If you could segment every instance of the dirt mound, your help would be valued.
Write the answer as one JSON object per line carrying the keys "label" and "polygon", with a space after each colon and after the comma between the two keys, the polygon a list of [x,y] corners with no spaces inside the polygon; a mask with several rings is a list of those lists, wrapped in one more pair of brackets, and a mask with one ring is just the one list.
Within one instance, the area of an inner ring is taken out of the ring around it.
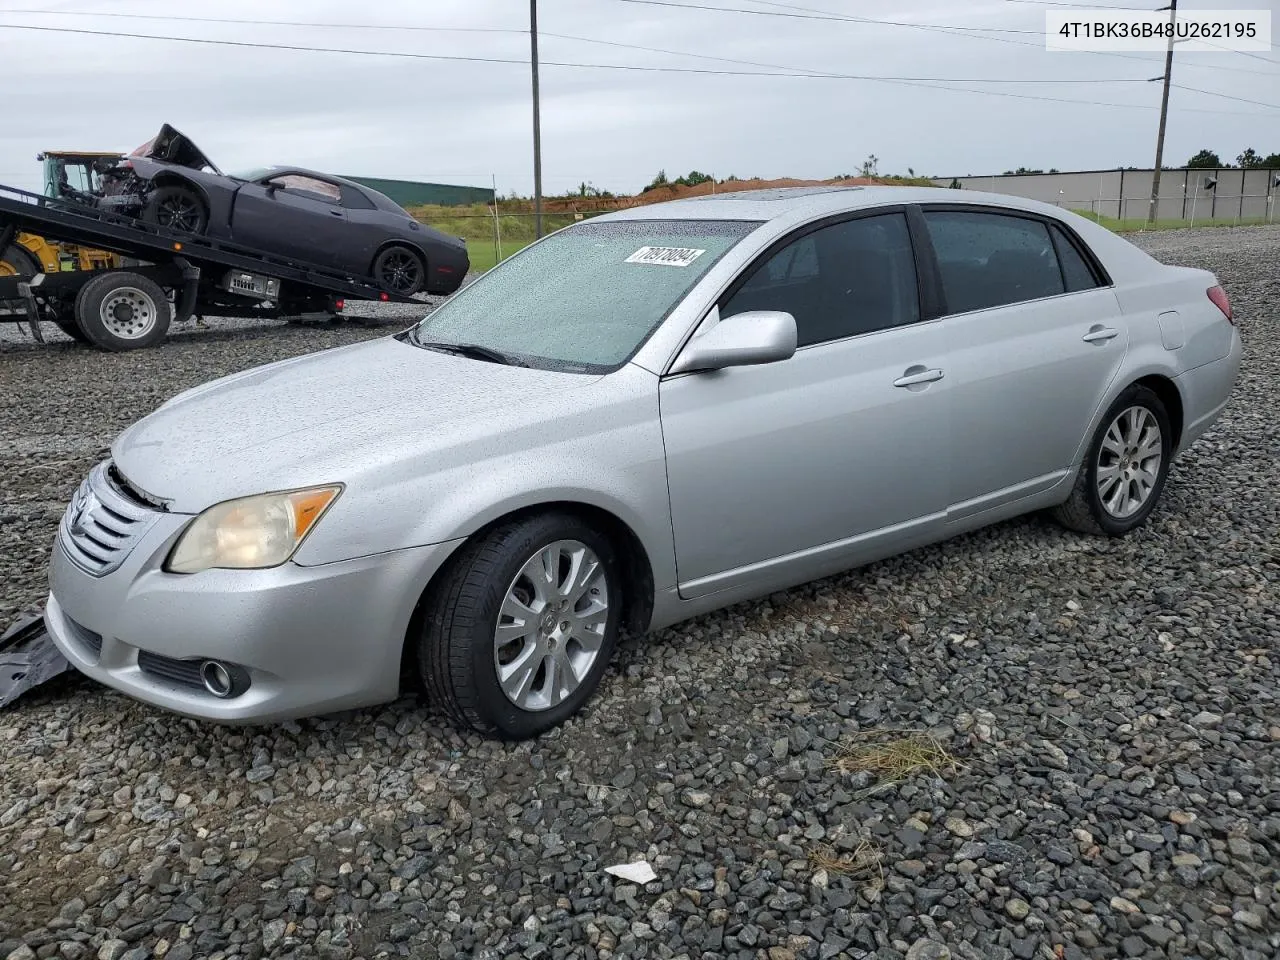
{"label": "dirt mound", "polygon": [[710,181],[690,186],[673,184],[654,188],[633,196],[606,198],[544,198],[543,205],[545,211],[576,211],[585,210],[598,211],[620,209],[691,197],[744,191],[792,187],[829,186],[902,185],[902,180],[872,177],[855,177],[851,178],[820,180],[808,180],[791,178],[734,180],[721,182]]}

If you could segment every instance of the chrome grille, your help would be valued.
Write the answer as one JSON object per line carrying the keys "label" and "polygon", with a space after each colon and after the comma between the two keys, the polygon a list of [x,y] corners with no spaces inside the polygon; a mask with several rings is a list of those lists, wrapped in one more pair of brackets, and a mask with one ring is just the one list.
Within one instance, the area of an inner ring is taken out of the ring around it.
{"label": "chrome grille", "polygon": [[84,571],[95,576],[103,576],[118,568],[159,514],[141,505],[118,489],[110,478],[108,461],[95,467],[76,492],[61,521],[59,532],[60,541],[69,558]]}

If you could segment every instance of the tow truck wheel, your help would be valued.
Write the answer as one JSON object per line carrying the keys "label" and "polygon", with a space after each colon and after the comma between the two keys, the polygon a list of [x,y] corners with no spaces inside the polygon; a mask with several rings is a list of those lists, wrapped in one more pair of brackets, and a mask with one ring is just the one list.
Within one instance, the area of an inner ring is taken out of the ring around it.
{"label": "tow truck wheel", "polygon": [[121,271],[113,271],[92,279],[81,291],[76,308],[78,324],[92,343],[100,348],[115,352],[145,348],[154,345],[165,337],[172,318],[172,307],[160,286],[142,275]]}

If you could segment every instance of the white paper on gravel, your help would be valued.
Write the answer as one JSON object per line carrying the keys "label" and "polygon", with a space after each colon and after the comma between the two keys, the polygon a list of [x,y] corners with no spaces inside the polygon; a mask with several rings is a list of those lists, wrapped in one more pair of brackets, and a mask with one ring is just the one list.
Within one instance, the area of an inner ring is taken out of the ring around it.
{"label": "white paper on gravel", "polygon": [[657,875],[648,862],[643,860],[606,867],[605,872],[611,875],[642,885],[657,879]]}

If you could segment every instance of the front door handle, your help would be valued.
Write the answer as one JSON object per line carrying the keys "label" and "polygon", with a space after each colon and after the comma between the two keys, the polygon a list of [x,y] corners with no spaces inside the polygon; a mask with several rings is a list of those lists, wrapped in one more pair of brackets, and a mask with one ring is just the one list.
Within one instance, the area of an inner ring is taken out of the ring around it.
{"label": "front door handle", "polygon": [[908,368],[901,377],[892,382],[894,387],[905,388],[936,381],[942,379],[944,375],[943,370],[926,368],[922,366],[914,366]]}
{"label": "front door handle", "polygon": [[1116,337],[1120,332],[1116,329],[1095,325],[1082,338],[1083,341],[1089,343],[1103,343]]}
{"label": "front door handle", "polygon": [[344,215],[342,211],[338,210],[330,210],[330,215],[337,217],[341,217]]}

